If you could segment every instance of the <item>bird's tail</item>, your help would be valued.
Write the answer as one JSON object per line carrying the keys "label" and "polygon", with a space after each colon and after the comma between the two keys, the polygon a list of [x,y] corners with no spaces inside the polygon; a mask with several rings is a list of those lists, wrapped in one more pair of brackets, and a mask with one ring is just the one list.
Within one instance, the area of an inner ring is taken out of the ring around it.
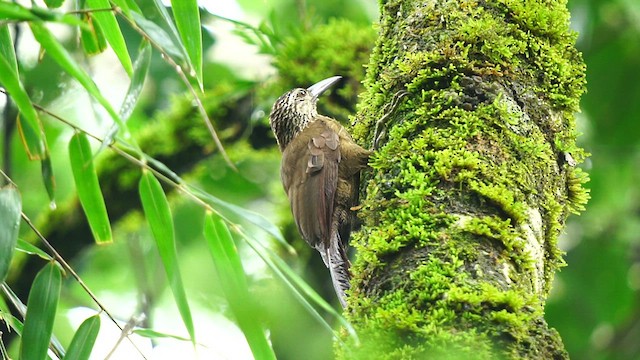
{"label": "bird's tail", "polygon": [[325,263],[329,268],[333,285],[338,298],[343,308],[346,308],[346,292],[350,287],[350,270],[349,272],[350,263],[346,253],[344,245],[341,240],[339,235],[337,232],[332,235],[336,237],[330,242],[330,246],[326,250],[326,259]]}

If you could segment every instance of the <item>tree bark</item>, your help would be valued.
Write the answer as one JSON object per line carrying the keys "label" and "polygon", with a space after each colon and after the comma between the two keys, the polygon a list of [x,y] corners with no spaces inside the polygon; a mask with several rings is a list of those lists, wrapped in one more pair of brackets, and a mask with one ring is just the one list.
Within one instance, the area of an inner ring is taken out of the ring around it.
{"label": "tree bark", "polygon": [[[586,155],[575,143],[576,133],[574,115],[585,86],[584,64],[574,45],[576,36],[569,28],[569,15],[564,1],[524,0],[467,1],[463,0],[382,0],[381,5],[380,36],[372,54],[365,84],[367,91],[359,105],[354,135],[358,140],[371,142],[377,120],[386,118],[387,136],[373,158],[359,216],[363,221],[362,231],[353,235],[352,245],[357,249],[351,293],[346,314],[361,338],[358,345],[351,339],[337,349],[340,358],[383,358],[562,359],[568,357],[558,333],[544,321],[544,306],[555,271],[564,263],[557,241],[568,214],[582,210],[589,194],[582,186],[588,177],[576,166]],[[393,99],[400,99],[398,107],[391,113]]]}

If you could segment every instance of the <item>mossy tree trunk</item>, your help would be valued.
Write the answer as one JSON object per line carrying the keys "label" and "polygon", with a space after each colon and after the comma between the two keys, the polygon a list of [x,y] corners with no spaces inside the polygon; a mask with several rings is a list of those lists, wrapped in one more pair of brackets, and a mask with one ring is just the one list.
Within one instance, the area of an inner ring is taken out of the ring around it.
{"label": "mossy tree trunk", "polygon": [[576,132],[574,118],[585,83],[583,61],[574,47],[576,36],[569,29],[569,16],[564,0],[499,0],[477,1],[453,0],[382,0],[380,34],[370,62],[365,83],[367,90],[359,108],[354,136],[363,142],[371,141],[376,121],[389,112],[389,104],[403,91],[408,92],[388,120],[388,135],[373,159],[359,215],[365,223],[351,242],[357,249],[351,295],[346,313],[360,335],[360,346],[351,342],[337,349],[342,358],[387,358],[552,359],[568,357],[559,336],[544,320],[544,305],[555,272],[563,263],[557,240],[569,213],[581,211],[589,196],[582,186],[587,177],[576,165],[586,154],[575,145]]}

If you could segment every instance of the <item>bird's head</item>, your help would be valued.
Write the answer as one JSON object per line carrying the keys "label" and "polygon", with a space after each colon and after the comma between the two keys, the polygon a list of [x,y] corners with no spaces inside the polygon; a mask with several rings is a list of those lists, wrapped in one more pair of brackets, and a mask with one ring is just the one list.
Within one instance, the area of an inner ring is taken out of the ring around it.
{"label": "bird's head", "polygon": [[295,136],[307,127],[310,122],[314,121],[318,115],[316,105],[318,97],[329,88],[342,78],[339,76],[334,76],[323,80],[313,85],[306,89],[302,88],[298,88],[291,90],[279,97],[273,106],[270,116],[270,125],[275,136],[281,151],[284,149]]}

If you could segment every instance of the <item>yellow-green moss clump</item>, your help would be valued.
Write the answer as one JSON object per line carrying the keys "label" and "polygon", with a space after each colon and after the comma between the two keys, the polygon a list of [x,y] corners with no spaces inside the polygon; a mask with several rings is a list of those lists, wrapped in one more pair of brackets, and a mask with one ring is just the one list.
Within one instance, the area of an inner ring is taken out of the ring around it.
{"label": "yellow-green moss clump", "polygon": [[400,91],[408,92],[390,118],[388,136],[371,160],[363,208],[358,215],[364,221],[363,231],[353,236],[358,255],[353,267],[354,277],[347,315],[359,332],[362,344],[339,347],[342,358],[437,358],[510,359],[533,358],[563,358],[567,356],[557,333],[548,327],[543,318],[544,300],[555,272],[563,263],[556,241],[568,214],[582,210],[589,196],[582,184],[588,180],[585,174],[565,160],[567,153],[579,163],[587,155],[575,145],[576,131],[573,117],[585,87],[584,66],[580,54],[574,49],[575,35],[568,27],[569,15],[564,1],[523,0],[467,1],[383,0],[379,39],[370,60],[365,85],[367,89],[359,105],[354,135],[363,142],[372,142],[376,121],[390,111],[388,105]]}
{"label": "yellow-green moss clump", "polygon": [[363,64],[367,64],[368,58],[375,41],[375,31],[371,25],[359,25],[343,19],[334,19],[325,24],[315,26],[307,32],[302,32],[286,39],[277,49],[273,63],[278,71],[278,80],[266,89],[265,93],[275,97],[295,87],[305,87],[330,76],[339,75],[345,77],[329,98],[324,97],[318,104],[320,113],[331,116],[344,122],[356,110],[353,106],[357,100],[357,95],[362,92],[362,81],[365,75],[365,70]]}

